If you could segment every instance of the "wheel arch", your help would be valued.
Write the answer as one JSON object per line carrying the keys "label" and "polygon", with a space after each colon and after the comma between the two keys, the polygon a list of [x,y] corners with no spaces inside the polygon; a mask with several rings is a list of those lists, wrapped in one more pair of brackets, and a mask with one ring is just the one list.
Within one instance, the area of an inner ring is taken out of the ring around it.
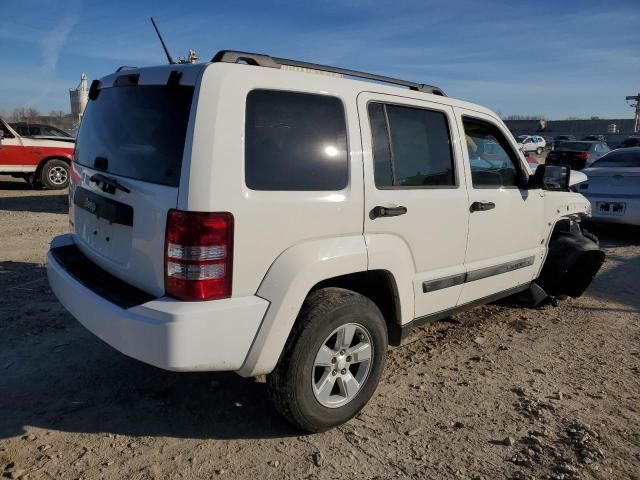
{"label": "wheel arch", "polygon": [[[382,314],[389,330],[390,325],[401,324],[402,312],[402,307],[398,293],[398,289],[395,277],[389,270],[367,270],[333,277],[322,281],[316,284],[309,293],[323,288],[334,287],[346,289],[360,294],[370,299],[378,308]],[[392,339],[389,337],[390,344]]]}
{"label": "wheel arch", "polygon": [[289,248],[280,254],[269,268],[256,293],[260,297],[270,302],[269,306],[243,365],[238,372],[241,376],[252,376],[268,373],[274,369],[305,299],[314,286],[325,279],[367,270],[367,256],[366,245],[361,234],[323,239],[316,239],[300,243]]}
{"label": "wheel arch", "polygon": [[336,286],[349,289],[368,296],[380,309],[388,323],[404,323],[413,319],[414,303],[412,280],[415,274],[410,253],[400,239],[391,238],[387,243],[380,240],[388,235],[365,236],[358,234],[349,236],[310,240],[293,246],[281,253],[268,270],[256,294],[270,302],[269,306],[243,365],[238,372],[241,376],[252,376],[269,373],[275,367],[306,297],[315,289],[327,286]]}

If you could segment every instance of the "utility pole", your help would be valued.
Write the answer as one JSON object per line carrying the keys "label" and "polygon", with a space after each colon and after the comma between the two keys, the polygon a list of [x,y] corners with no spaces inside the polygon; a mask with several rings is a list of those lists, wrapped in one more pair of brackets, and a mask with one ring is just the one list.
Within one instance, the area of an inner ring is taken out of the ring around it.
{"label": "utility pole", "polygon": [[[635,108],[634,134],[640,132],[640,92],[637,96],[626,96],[626,99],[630,106]],[[634,101],[636,103],[630,103]]]}

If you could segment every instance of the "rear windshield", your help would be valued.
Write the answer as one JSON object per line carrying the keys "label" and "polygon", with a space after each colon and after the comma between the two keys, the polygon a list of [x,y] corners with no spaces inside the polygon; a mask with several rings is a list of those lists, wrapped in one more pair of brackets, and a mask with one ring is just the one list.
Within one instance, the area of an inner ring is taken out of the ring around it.
{"label": "rear windshield", "polygon": [[590,143],[567,142],[565,142],[556,148],[557,151],[577,151],[584,152],[588,151],[592,144]]}
{"label": "rear windshield", "polygon": [[622,151],[618,151],[612,152],[604,156],[592,164],[591,167],[640,167],[640,148],[632,152]]}
{"label": "rear windshield", "polygon": [[84,166],[100,169],[113,174],[153,183],[178,187],[187,128],[194,87],[183,87],[155,86],[126,86],[101,89],[96,100],[89,101],[83,117],[75,148],[75,161]]}

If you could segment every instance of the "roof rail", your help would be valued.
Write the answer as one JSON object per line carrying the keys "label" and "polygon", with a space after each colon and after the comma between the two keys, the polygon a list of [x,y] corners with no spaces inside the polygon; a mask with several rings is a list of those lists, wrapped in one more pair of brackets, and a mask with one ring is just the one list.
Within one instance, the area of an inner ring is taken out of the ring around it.
{"label": "roof rail", "polygon": [[443,90],[438,87],[430,85],[417,83],[390,77],[359,71],[324,65],[311,63],[295,60],[285,59],[262,54],[225,50],[221,50],[212,58],[212,62],[236,63],[243,62],[250,65],[279,69],[283,65],[291,66],[334,73],[352,77],[362,78],[379,82],[403,86],[413,90],[442,96],[446,96]]}
{"label": "roof rail", "polygon": [[124,65],[117,68],[116,72],[119,72],[124,70],[135,69],[139,67],[129,66]]}

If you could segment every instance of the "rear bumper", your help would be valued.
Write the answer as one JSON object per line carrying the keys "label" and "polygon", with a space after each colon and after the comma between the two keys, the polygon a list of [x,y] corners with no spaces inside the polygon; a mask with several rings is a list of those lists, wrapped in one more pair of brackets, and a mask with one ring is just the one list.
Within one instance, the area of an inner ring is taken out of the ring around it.
{"label": "rear bumper", "polygon": [[[640,197],[635,198],[627,196],[622,197],[598,195],[591,196],[585,195],[591,204],[592,214],[590,221],[597,222],[623,224],[640,226]],[[625,205],[624,213],[619,214],[602,212],[599,207],[601,203],[607,203],[612,204],[621,203]]]}
{"label": "rear bumper", "polygon": [[145,303],[127,308],[119,305],[94,292],[74,276],[56,259],[51,250],[73,244],[72,235],[63,235],[53,239],[47,258],[47,273],[50,286],[62,305],[86,328],[108,344],[126,355],[159,368],[176,371],[236,371],[242,366],[269,304],[265,299],[254,296],[203,302],[185,302],[166,297],[149,300]]}

